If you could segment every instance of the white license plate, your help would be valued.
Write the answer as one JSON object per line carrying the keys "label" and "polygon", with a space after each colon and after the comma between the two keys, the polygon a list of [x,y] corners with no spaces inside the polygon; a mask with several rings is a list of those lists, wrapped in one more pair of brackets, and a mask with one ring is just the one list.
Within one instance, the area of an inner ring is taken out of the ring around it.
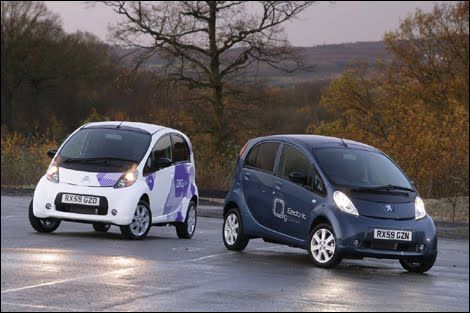
{"label": "white license plate", "polygon": [[374,239],[393,240],[408,241],[412,241],[412,232],[408,231],[389,230],[379,229],[374,229]]}
{"label": "white license plate", "polygon": [[63,194],[62,197],[62,203],[66,203],[79,204],[91,206],[99,206],[100,201],[100,197],[87,196],[81,195],[67,194]]}

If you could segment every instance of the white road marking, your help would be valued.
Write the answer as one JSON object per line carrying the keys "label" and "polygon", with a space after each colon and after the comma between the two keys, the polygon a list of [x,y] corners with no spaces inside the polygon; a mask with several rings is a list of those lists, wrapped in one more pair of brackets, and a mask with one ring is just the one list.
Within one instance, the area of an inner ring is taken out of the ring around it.
{"label": "white road marking", "polygon": [[101,274],[82,276],[68,279],[58,280],[40,284],[10,289],[5,290],[0,292],[2,293],[1,294],[19,291],[36,288],[41,287],[58,284],[74,281],[85,279],[92,278],[100,277],[114,274],[127,271],[133,269],[135,269],[135,267],[131,267],[131,268],[122,269],[104,273]]}
{"label": "white road marking", "polygon": [[57,310],[68,311],[82,311],[82,310],[67,308],[63,308],[50,306],[36,305],[23,304],[19,303],[14,303],[6,302],[2,301],[1,304],[17,306],[34,308],[41,309]]}
{"label": "white road marking", "polygon": [[228,253],[215,254],[202,257],[193,259],[183,260],[178,261],[170,262],[171,264],[180,263],[191,262],[195,262],[203,260],[220,256],[228,255],[236,253],[237,252],[226,252]]}

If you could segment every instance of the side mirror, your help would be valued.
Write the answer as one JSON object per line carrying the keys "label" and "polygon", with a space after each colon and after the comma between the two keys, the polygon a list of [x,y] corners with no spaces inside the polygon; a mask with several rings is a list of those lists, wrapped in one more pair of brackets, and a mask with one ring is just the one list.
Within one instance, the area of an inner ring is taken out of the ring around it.
{"label": "side mirror", "polygon": [[293,182],[300,185],[307,185],[307,177],[305,174],[298,172],[293,172],[289,174],[289,180]]}
{"label": "side mirror", "polygon": [[58,150],[56,149],[51,149],[49,150],[48,150],[47,154],[51,159],[54,158],[54,157],[56,154]]}
{"label": "side mirror", "polygon": [[172,161],[170,159],[166,158],[161,158],[157,161],[156,168],[158,170],[168,167],[172,165]]}

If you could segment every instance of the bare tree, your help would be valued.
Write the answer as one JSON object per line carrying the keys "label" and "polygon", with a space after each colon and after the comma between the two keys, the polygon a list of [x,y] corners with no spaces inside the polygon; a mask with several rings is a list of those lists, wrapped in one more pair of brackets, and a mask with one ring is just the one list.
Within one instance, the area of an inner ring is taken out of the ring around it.
{"label": "bare tree", "polygon": [[311,68],[304,64],[297,50],[289,45],[282,27],[284,23],[296,17],[313,3],[309,1],[175,1],[152,2],[130,1],[103,1],[122,17],[122,21],[110,28],[111,34],[120,44],[130,47],[139,52],[135,65],[135,70],[156,54],[166,58],[166,65],[160,72],[171,81],[183,83],[191,89],[205,89],[205,99],[211,106],[213,114],[213,122],[211,129],[216,146],[220,147],[228,132],[224,126],[225,110],[224,98],[232,91],[230,87],[243,80],[252,79],[258,64],[262,63],[287,72]]}

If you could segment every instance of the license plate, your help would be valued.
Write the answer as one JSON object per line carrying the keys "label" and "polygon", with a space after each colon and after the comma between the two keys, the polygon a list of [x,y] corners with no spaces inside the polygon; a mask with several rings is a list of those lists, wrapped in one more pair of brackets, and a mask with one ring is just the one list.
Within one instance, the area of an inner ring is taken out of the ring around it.
{"label": "license plate", "polygon": [[62,197],[62,203],[66,203],[79,204],[91,206],[99,206],[100,199],[99,197],[89,196],[80,195],[68,194],[63,194]]}
{"label": "license plate", "polygon": [[393,240],[408,241],[412,241],[412,232],[408,231],[389,230],[379,229],[374,229],[374,239]]}

